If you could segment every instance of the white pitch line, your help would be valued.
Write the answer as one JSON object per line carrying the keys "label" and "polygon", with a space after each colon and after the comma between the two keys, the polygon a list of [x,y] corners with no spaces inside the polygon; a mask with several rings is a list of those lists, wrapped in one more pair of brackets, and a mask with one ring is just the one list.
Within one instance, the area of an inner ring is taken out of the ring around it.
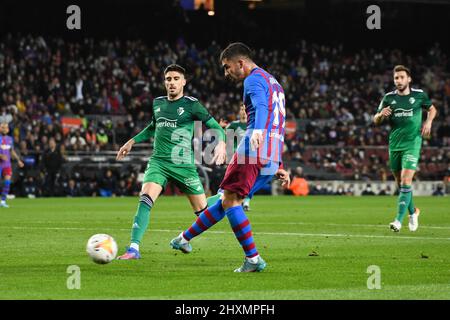
{"label": "white pitch line", "polygon": [[[331,223],[327,223],[323,224],[321,223],[319,224],[323,226],[332,226],[353,227],[375,227],[388,229],[388,225],[381,225],[359,224],[347,224]],[[320,223],[305,222],[278,222],[275,224],[280,225],[316,225]],[[432,226],[420,226],[421,229],[437,229],[450,230],[450,227]],[[260,224],[262,225],[266,224],[270,224],[273,225],[273,223],[261,222],[253,222],[252,225]]]}
{"label": "white pitch line", "polygon": [[[383,225],[377,224],[379,225],[369,224],[350,224],[328,223],[320,223],[320,226],[327,226],[350,227],[357,227],[378,228],[382,228],[387,229],[389,225]],[[310,222],[277,222],[276,225],[318,225],[319,223]],[[450,226],[439,226],[421,225],[420,228],[423,229],[433,229],[446,230],[450,230]],[[252,222],[251,225],[273,225],[273,223],[265,222]],[[64,224],[81,224],[81,221],[64,221]],[[169,224],[178,224],[181,222],[173,221],[165,221],[160,223]],[[48,224],[50,221],[32,221],[33,223],[40,224]],[[155,222],[152,224],[157,224],[161,222]]]}
{"label": "white pitch line", "polygon": [[[370,235],[358,234],[359,235],[351,234],[345,234],[323,233],[298,233],[276,232],[254,232],[254,234],[261,235],[288,236],[311,237],[342,237],[365,238],[406,239],[411,240],[439,240],[450,241],[450,237],[448,238],[434,237],[415,237],[399,235],[399,236]],[[24,230],[28,229],[49,230],[77,230],[82,231],[93,230],[97,230],[100,228],[86,228],[64,227],[14,227],[0,226],[1,229],[7,229]],[[156,229],[149,229],[149,232],[171,232],[176,233],[181,231],[179,230]],[[227,234],[232,231],[213,231],[209,230],[208,233],[213,234]],[[131,230],[128,228],[104,228],[110,230],[127,231]]]}

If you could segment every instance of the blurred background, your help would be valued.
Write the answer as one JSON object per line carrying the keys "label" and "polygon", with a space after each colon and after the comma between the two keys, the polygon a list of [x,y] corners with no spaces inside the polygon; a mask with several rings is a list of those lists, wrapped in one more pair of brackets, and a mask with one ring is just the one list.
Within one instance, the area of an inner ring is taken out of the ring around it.
{"label": "blurred background", "polygon": [[[62,196],[118,196],[137,195],[140,191],[142,175],[151,151],[151,142],[137,145],[125,162],[115,162],[118,148],[149,123],[153,98],[165,94],[162,71],[168,64],[177,63],[186,67],[189,79],[184,94],[197,97],[224,127],[239,119],[239,104],[242,98],[242,86],[225,82],[218,60],[220,52],[229,42],[243,41],[254,49],[256,63],[270,72],[279,80],[286,93],[287,133],[283,157],[294,183],[290,190],[281,189],[275,181],[260,192],[269,194],[320,195],[382,195],[395,194],[396,188],[388,168],[387,139],[390,125],[374,127],[372,118],[384,94],[393,90],[392,67],[403,63],[412,70],[413,87],[425,89],[439,112],[433,126],[431,139],[424,140],[420,164],[415,183],[415,195],[443,195],[450,192],[450,63],[449,58],[450,0],[417,1],[263,0],[259,1],[219,0],[150,1],[132,0],[63,1],[38,3],[5,0],[0,3],[0,121],[8,123],[17,151],[25,162],[25,168],[13,168],[12,196],[35,197]],[[198,168],[208,193],[215,193],[226,168],[201,164]],[[68,30],[66,8],[74,3],[81,8],[81,30]],[[381,8],[381,30],[369,30],[366,25],[368,6],[374,4]],[[168,186],[165,194],[180,194],[176,187]]]}

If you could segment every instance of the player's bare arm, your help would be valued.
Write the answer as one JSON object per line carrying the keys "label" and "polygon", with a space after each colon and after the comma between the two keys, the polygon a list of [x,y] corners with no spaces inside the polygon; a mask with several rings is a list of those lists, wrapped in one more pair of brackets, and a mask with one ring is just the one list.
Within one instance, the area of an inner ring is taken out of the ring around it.
{"label": "player's bare arm", "polygon": [[385,119],[391,116],[392,112],[392,110],[389,105],[388,107],[383,108],[380,112],[376,113],[373,119],[375,125],[380,125],[384,120]]}
{"label": "player's bare arm", "polygon": [[125,143],[119,150],[116,157],[116,160],[121,160],[125,158],[128,155],[132,148],[135,143],[135,139],[131,139]]}
{"label": "player's bare arm", "polygon": [[432,135],[431,134],[432,123],[437,114],[437,110],[435,106],[433,104],[429,109],[427,113],[427,118],[422,127],[422,131],[421,133],[423,137],[428,138]]}

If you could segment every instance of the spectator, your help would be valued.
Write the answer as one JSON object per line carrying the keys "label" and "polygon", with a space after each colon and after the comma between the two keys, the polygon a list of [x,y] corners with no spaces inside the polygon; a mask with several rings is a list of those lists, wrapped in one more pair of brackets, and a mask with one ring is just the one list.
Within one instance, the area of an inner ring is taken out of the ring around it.
{"label": "spectator", "polygon": [[55,183],[57,176],[61,169],[65,159],[57,148],[56,142],[54,138],[50,138],[48,144],[48,148],[43,156],[42,163],[45,174],[45,184],[46,188],[45,193],[46,196],[55,196]]}
{"label": "spectator", "polygon": [[95,180],[91,180],[86,183],[83,189],[83,195],[89,197],[96,197],[98,194],[98,185],[96,181]]}
{"label": "spectator", "polygon": [[108,197],[115,196],[116,184],[116,180],[111,170],[109,169],[108,169],[105,174],[103,178],[101,179],[99,192],[101,197]]}
{"label": "spectator", "polygon": [[372,190],[372,186],[369,184],[367,184],[365,189],[363,190],[362,195],[367,195],[371,196],[375,195],[374,191]]}
{"label": "spectator", "polygon": [[71,197],[78,197],[82,195],[79,187],[76,183],[74,179],[70,179],[67,185],[64,189],[64,196]]}
{"label": "spectator", "polygon": [[380,191],[378,194],[379,195],[385,196],[386,195],[392,195],[392,191],[389,185],[387,186],[385,186],[387,187],[381,190]]}
{"label": "spectator", "polygon": [[295,171],[295,174],[290,186],[289,185],[289,190],[291,191],[293,195],[298,196],[305,196],[309,194],[309,188],[308,183],[305,178],[302,177],[303,172],[303,168],[301,167],[297,167]]}
{"label": "spectator", "polygon": [[129,196],[130,194],[129,190],[126,184],[126,181],[122,179],[123,180],[120,180],[118,185],[114,192],[116,196]]}
{"label": "spectator", "polygon": [[28,176],[26,179],[26,180],[23,185],[23,195],[26,197],[31,198],[36,198],[34,197],[38,196],[38,187],[33,176]]}
{"label": "spectator", "polygon": [[438,184],[432,194],[434,196],[444,196],[443,186],[440,184]]}

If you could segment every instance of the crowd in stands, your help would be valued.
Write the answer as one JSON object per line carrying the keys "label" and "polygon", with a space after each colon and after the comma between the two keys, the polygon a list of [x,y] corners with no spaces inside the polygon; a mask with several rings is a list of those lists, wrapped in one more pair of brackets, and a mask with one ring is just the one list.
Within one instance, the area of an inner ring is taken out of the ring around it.
{"label": "crowd in stands", "polygon": [[[27,160],[28,172],[40,172],[29,176],[23,169],[15,182],[16,194],[32,189],[37,196],[53,194],[44,190],[48,182],[55,184],[58,195],[95,194],[103,194],[98,182],[88,182],[84,185],[74,177],[46,169],[45,155],[51,152],[53,143],[62,162],[68,155],[82,152],[115,151],[127,140],[146,126],[151,116],[152,99],[165,94],[162,71],[165,66],[175,62],[186,67],[188,74],[188,83],[185,89],[186,94],[197,97],[216,119],[235,120],[239,110],[242,86],[225,81],[218,60],[221,47],[214,42],[205,48],[197,48],[195,44],[187,43],[181,38],[173,44],[161,42],[148,44],[141,40],[101,40],[86,38],[80,42],[72,42],[60,38],[13,35],[0,37],[0,122],[8,122],[17,150]],[[419,178],[441,179],[447,173],[450,156],[450,58],[436,45],[419,53],[412,54],[398,50],[378,49],[366,49],[355,52],[346,52],[344,45],[332,47],[300,40],[285,50],[255,49],[255,61],[276,76],[285,89],[288,120],[297,122],[297,131],[287,140],[283,159],[301,164],[306,172],[310,169],[332,173],[343,179],[383,180],[391,178],[387,165],[387,144],[388,123],[376,128],[372,123],[372,117],[384,93],[393,90],[392,67],[400,63],[411,67],[413,75],[413,87],[423,88],[430,96],[439,113],[434,125],[431,139],[424,141],[424,147],[431,147],[421,163]],[[134,194],[137,188],[129,187],[133,182],[113,171],[117,184],[110,188],[111,194]],[[75,117],[81,119],[81,126],[64,132],[62,117]]]}

